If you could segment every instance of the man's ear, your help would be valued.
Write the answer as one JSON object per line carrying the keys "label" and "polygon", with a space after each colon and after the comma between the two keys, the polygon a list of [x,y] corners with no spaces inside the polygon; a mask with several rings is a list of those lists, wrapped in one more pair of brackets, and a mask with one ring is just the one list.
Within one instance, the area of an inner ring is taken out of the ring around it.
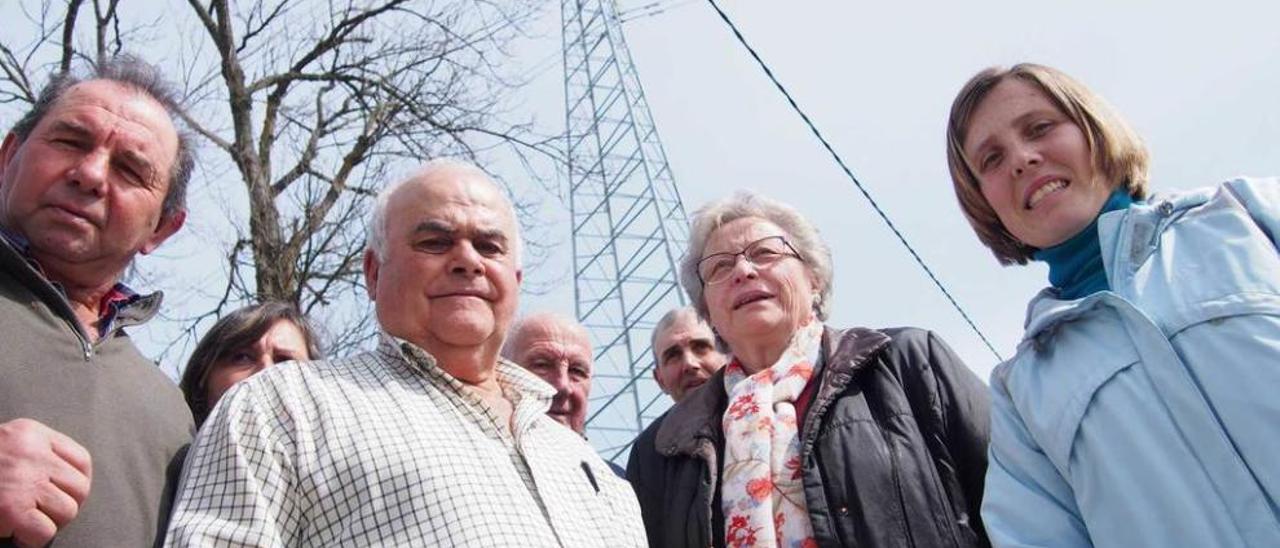
{"label": "man's ear", "polygon": [[[16,154],[21,142],[14,133],[9,132],[4,139],[2,144],[0,144],[0,178],[7,169],[12,159]],[[0,185],[4,182],[0,179]]]}
{"label": "man's ear", "polygon": [[363,270],[366,287],[369,297],[371,301],[376,301],[376,291],[379,272],[380,262],[376,254],[373,249],[366,249],[363,258]]}
{"label": "man's ear", "polygon": [[159,247],[162,243],[178,231],[184,225],[187,212],[184,208],[170,214],[162,216],[156,228],[140,250],[141,254],[149,254]]}

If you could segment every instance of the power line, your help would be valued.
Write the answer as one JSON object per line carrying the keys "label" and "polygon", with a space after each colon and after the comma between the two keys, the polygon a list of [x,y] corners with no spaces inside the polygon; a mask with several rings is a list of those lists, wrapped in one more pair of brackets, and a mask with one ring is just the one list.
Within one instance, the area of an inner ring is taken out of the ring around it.
{"label": "power line", "polygon": [[851,181],[866,199],[875,211],[952,305],[998,360],[1003,361],[1002,357],[965,311],[932,271],[858,179],[832,146],[824,137],[788,91],[775,76],[769,67],[747,41],[735,24],[714,0],[707,1],[729,27],[738,41],[743,45],[774,85],[783,95],[791,106]]}

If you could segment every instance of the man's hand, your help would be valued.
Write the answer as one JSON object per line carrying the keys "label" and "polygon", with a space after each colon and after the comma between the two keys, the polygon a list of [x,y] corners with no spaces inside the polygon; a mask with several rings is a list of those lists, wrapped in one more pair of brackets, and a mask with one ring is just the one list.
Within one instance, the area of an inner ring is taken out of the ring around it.
{"label": "man's hand", "polygon": [[0,539],[11,537],[18,546],[46,546],[57,532],[74,518],[89,492],[92,472],[90,455],[86,449],[70,438],[36,421],[23,418],[0,424]]}

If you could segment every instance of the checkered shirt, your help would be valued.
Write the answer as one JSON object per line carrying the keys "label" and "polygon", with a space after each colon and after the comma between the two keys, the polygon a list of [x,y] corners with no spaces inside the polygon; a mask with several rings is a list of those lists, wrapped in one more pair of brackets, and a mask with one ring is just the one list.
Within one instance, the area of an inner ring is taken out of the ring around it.
{"label": "checkered shirt", "polygon": [[165,546],[454,546],[585,547],[644,546],[645,538],[639,508],[630,486],[616,475],[580,436],[546,416],[553,394],[549,386],[511,362],[498,362],[497,382],[514,407],[513,433],[498,427],[499,419],[462,383],[439,368],[432,357],[414,345],[383,335],[377,349],[341,360],[282,364],[242,382],[223,397],[193,443],[175,503]]}

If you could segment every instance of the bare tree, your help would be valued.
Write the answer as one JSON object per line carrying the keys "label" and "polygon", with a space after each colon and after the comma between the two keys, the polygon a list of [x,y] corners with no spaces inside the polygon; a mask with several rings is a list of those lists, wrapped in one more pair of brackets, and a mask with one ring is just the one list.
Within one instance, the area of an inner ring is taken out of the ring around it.
{"label": "bare tree", "polygon": [[[543,3],[534,0],[392,0],[266,1],[188,0],[187,25],[200,33],[168,38],[169,43],[187,42],[178,59],[191,113],[185,122],[230,163],[248,197],[247,227],[237,227],[239,236],[224,252],[228,275],[216,303],[208,310],[185,312],[188,338],[202,321],[220,315],[225,308],[248,300],[274,299],[296,303],[307,314],[324,316],[335,352],[363,342],[373,331],[362,297],[361,257],[364,247],[364,223],[371,196],[397,171],[410,162],[446,155],[483,159],[487,152],[500,147],[528,165],[530,156],[554,156],[547,138],[538,138],[527,124],[504,122],[504,100],[521,83],[507,78],[501,69],[509,48]],[[74,59],[94,60],[130,48],[130,29],[122,31],[117,0],[93,0],[94,24],[88,56],[73,46],[82,0],[67,0],[60,10],[49,0],[27,14],[37,31],[31,43],[12,48],[0,37],[0,101],[32,101],[37,90],[31,75],[69,69]],[[56,61],[37,61],[37,52],[51,48],[62,52]],[[181,20],[163,24],[171,32],[184,27]]]}

